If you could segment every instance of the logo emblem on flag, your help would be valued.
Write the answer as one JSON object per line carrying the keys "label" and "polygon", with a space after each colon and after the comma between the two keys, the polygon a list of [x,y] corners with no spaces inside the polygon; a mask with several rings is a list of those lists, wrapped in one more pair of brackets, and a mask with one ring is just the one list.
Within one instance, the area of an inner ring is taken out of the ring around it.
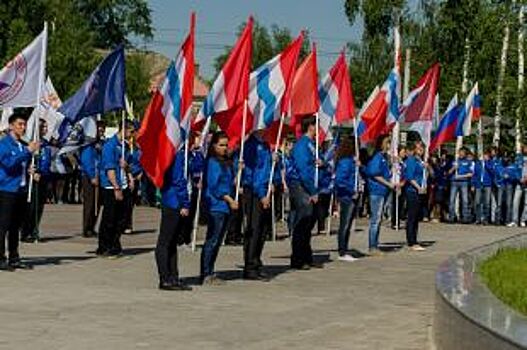
{"label": "logo emblem on flag", "polygon": [[10,82],[0,81],[0,105],[4,105],[15,97],[16,97],[24,85],[27,73],[27,62],[23,54],[19,54],[6,65],[7,71],[7,77],[3,75],[3,79],[8,78]]}

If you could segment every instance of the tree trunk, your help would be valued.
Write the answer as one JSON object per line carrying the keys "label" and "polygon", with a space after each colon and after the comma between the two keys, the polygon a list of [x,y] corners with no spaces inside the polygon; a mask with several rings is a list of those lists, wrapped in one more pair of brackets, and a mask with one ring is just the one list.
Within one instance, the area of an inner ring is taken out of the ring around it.
{"label": "tree trunk", "polygon": [[518,45],[518,106],[516,111],[515,132],[515,138],[516,152],[521,154],[521,144],[522,138],[520,126],[522,116],[523,112],[523,97],[524,75],[524,52],[523,48],[524,42],[524,6],[520,6],[519,13]]}
{"label": "tree trunk", "polygon": [[497,91],[496,112],[494,122],[495,129],[494,130],[493,143],[495,147],[499,146],[500,138],[500,128],[502,116],[503,98],[503,89],[505,73],[507,62],[507,57],[509,44],[510,32],[510,24],[508,20],[506,21],[504,32],[503,42],[500,63],[500,67],[498,79]]}

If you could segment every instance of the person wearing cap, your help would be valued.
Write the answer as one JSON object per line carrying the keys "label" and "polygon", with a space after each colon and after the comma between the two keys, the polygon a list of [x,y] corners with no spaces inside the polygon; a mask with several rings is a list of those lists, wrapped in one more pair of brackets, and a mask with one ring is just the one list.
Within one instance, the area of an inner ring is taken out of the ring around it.
{"label": "person wearing cap", "polygon": [[315,158],[315,146],[316,124],[314,117],[310,117],[303,120],[302,130],[304,134],[295,144],[292,151],[292,165],[295,170],[291,174],[289,186],[290,198],[295,209],[295,214],[294,221],[292,225],[292,251],[290,265],[293,269],[307,270],[313,267],[322,268],[322,264],[314,263],[311,245],[311,232],[315,225],[317,220],[315,206],[318,201],[318,187],[315,183],[315,167],[319,167],[323,164],[320,160]]}
{"label": "person wearing cap", "polygon": [[[51,147],[48,141],[44,137],[41,141],[40,150],[36,164],[35,172],[33,176],[33,182],[31,200],[26,206],[26,213],[21,230],[21,241],[28,243],[32,243],[39,239],[39,226],[47,196],[47,185],[51,176]],[[39,125],[39,129],[40,135],[46,135],[48,131],[48,126],[46,121],[40,118]]]}
{"label": "person wearing cap", "polygon": [[99,173],[102,190],[103,209],[101,223],[98,238],[98,247],[95,253],[100,256],[117,257],[122,254],[122,247],[120,242],[120,238],[124,231],[125,219],[125,206],[124,201],[131,186],[132,190],[134,185],[129,169],[129,148],[126,142],[122,141],[129,139],[133,129],[133,124],[128,120],[124,123],[119,125],[119,131],[112,137],[105,142],[102,152],[101,165],[99,169]]}
{"label": "person wearing cap", "polygon": [[[0,270],[13,270],[17,268],[25,268],[27,266],[21,262],[18,249],[19,243],[19,232],[21,224],[24,218],[27,192],[27,181],[26,174],[29,166],[29,174],[35,174],[34,170],[30,166],[32,154],[38,152],[40,148],[40,143],[33,141],[26,145],[22,141],[26,128],[26,117],[20,113],[15,113],[9,117],[9,132],[5,137],[0,140]],[[6,246],[5,248],[6,236],[8,243],[8,250],[9,256],[7,260],[6,256]]]}

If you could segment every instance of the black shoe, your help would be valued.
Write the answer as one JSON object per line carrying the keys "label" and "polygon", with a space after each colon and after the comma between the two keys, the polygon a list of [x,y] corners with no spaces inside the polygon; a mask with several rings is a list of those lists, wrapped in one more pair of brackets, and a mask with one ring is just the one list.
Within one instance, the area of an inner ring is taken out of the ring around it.
{"label": "black shoe", "polygon": [[21,237],[20,241],[26,243],[34,243],[36,240],[37,239],[33,236],[25,236]]}
{"label": "black shoe", "polygon": [[260,272],[256,272],[252,271],[253,272],[244,272],[243,277],[246,280],[250,280],[259,281],[268,282],[271,280],[270,279],[267,275]]}
{"label": "black shoe", "polygon": [[159,287],[160,290],[177,291],[191,291],[192,289],[191,287],[181,282],[160,282]]}
{"label": "black shoe", "polygon": [[15,261],[11,261],[7,264],[13,269],[24,269],[28,270],[33,268],[32,266],[24,263],[19,260],[13,260]]}
{"label": "black shoe", "polygon": [[85,238],[95,237],[97,235],[92,231],[88,231],[86,232],[85,232],[81,235]]}
{"label": "black shoe", "polygon": [[310,270],[310,268],[311,268],[309,264],[298,265],[294,264],[296,265],[290,265],[291,269],[302,270]]}
{"label": "black shoe", "polygon": [[313,263],[309,264],[310,268],[319,269],[323,269],[324,267],[325,266],[321,263],[315,262],[311,262]]}
{"label": "black shoe", "polygon": [[0,271],[9,271],[11,272],[15,270],[13,267],[8,264],[6,260],[2,260],[1,262],[0,260]]}

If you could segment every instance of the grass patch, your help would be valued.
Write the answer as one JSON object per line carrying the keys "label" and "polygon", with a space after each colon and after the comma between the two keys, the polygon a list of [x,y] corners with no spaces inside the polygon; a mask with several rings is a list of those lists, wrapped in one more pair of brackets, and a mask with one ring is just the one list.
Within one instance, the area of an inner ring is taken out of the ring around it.
{"label": "grass patch", "polygon": [[479,273],[489,288],[498,298],[511,307],[523,314],[527,316],[527,249],[522,249],[506,248],[498,251],[497,254],[480,264],[479,269]]}

